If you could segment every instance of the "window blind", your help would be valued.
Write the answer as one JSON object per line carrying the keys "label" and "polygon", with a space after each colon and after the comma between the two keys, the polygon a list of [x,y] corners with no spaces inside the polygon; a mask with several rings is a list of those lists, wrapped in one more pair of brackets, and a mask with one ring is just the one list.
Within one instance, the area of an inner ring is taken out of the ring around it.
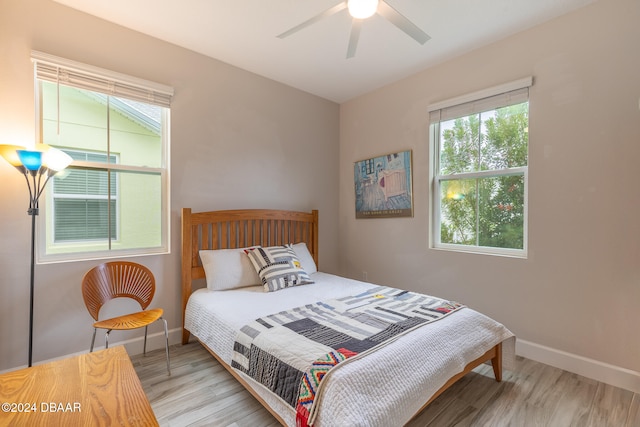
{"label": "window blind", "polygon": [[34,64],[36,77],[39,79],[92,91],[98,92],[113,96],[125,98],[169,108],[173,94],[173,88],[161,84],[99,68],[36,51],[32,51],[31,57]]}
{"label": "window blind", "polygon": [[55,234],[54,238],[56,242],[76,241],[99,240],[116,239],[116,222],[107,220],[110,214],[112,218],[115,218],[117,205],[117,201],[113,200],[109,201],[105,199],[54,199],[54,205],[56,214],[54,218],[54,228]]}
{"label": "window blind", "polygon": [[430,123],[436,123],[441,121],[445,121],[495,109],[525,102],[529,100],[529,88],[532,83],[532,78],[527,78],[508,84],[499,86],[462,97],[440,102],[429,107],[430,119]]}

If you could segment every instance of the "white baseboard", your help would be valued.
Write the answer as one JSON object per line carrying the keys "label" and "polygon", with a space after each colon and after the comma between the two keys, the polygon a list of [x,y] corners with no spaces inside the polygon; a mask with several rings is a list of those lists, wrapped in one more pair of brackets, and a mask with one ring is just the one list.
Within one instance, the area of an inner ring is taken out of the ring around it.
{"label": "white baseboard", "polygon": [[[122,341],[113,341],[108,345],[112,347],[124,345],[127,353],[131,356],[142,354],[144,347],[144,336]],[[147,351],[159,349],[164,349],[165,343],[164,330],[153,334],[148,334],[147,339]],[[176,328],[169,331],[169,345],[181,343],[182,335],[182,328]],[[35,362],[34,366],[75,356],[88,353],[88,347],[86,350],[74,353],[68,354],[58,357]],[[1,371],[0,374],[28,367],[24,365]],[[104,334],[96,336],[96,343],[104,340]],[[102,346],[94,346],[94,351],[102,350],[106,347]]]}
{"label": "white baseboard", "polygon": [[620,388],[626,389],[636,393],[640,393],[640,372],[631,370],[584,357],[534,343],[524,340],[516,339],[516,354],[523,357],[555,367]]}

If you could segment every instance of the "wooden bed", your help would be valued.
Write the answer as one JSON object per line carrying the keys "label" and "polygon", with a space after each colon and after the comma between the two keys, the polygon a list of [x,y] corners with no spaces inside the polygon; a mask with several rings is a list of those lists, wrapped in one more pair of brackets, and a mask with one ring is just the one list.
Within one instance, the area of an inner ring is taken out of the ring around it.
{"label": "wooden bed", "polygon": [[406,194],[407,192],[406,169],[395,169],[391,170],[381,170],[378,181],[384,195],[385,201],[388,201],[389,197]]}
{"label": "wooden bed", "polygon": [[[204,249],[235,249],[254,245],[269,246],[305,242],[313,258],[318,266],[318,211],[306,212],[298,212],[278,210],[231,210],[193,213],[190,208],[182,208],[182,307],[183,325],[182,344],[189,343],[190,332],[184,328],[185,312],[189,298],[194,290],[194,281],[205,278],[205,273],[199,258],[199,250]],[[490,361],[492,365],[496,381],[502,381],[502,343],[495,346],[476,359],[467,364],[463,370],[449,379],[424,405],[414,416],[420,412],[443,392],[459,379],[481,364]],[[281,424],[286,425],[282,418],[245,382],[241,376],[208,347],[202,343],[217,360],[257,399],[268,409]]]}

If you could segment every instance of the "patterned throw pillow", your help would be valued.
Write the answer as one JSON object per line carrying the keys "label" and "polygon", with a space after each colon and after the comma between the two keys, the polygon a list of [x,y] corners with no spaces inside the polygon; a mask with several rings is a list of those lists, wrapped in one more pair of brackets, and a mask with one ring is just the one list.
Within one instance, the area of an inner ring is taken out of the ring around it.
{"label": "patterned throw pillow", "polygon": [[282,245],[284,246],[265,247],[257,247],[245,250],[261,280],[266,292],[271,292],[294,286],[313,283],[310,279],[309,275],[305,272],[291,245]]}

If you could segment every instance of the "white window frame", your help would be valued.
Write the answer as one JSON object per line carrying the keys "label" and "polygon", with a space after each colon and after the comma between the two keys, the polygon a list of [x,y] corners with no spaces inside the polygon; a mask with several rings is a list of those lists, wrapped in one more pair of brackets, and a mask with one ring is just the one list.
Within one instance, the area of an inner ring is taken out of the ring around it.
{"label": "white window frame", "polygon": [[[126,98],[164,107],[162,111],[161,127],[162,159],[160,167],[135,166],[116,164],[75,161],[69,166],[89,169],[158,174],[160,176],[162,197],[161,210],[161,242],[159,246],[149,248],[115,249],[54,254],[46,254],[46,233],[38,233],[37,242],[37,260],[38,264],[71,261],[117,258],[128,256],[163,254],[170,253],[170,158],[170,105],[173,94],[173,88],[157,83],[36,51],[32,51],[31,56],[34,66],[34,82],[36,101],[36,121],[37,135],[42,136],[39,94],[39,81],[43,80],[63,84],[112,96]],[[50,214],[41,207],[41,214],[38,219],[40,230],[51,222]],[[52,197],[50,188],[46,188],[47,198]]]}
{"label": "white window frame", "polygon": [[[474,108],[483,109],[474,104],[482,104],[485,100],[515,91],[527,89],[527,99],[529,99],[528,89],[533,83],[533,77],[527,77],[515,81],[440,102],[430,105],[428,109],[430,117],[430,138],[429,151],[431,155],[430,180],[431,197],[430,202],[430,224],[431,236],[429,243],[432,249],[505,256],[510,257],[527,258],[528,250],[528,165],[523,167],[495,170],[458,173],[449,175],[439,175],[440,147],[439,135],[440,131],[440,113],[446,109],[462,111],[470,110],[469,114],[475,113]],[[490,177],[514,176],[512,175],[522,175],[524,180],[523,233],[523,249],[502,248],[446,243],[441,243],[441,206],[440,202],[441,192],[441,182],[453,179],[474,179]],[[465,116],[462,112],[459,116]]]}

